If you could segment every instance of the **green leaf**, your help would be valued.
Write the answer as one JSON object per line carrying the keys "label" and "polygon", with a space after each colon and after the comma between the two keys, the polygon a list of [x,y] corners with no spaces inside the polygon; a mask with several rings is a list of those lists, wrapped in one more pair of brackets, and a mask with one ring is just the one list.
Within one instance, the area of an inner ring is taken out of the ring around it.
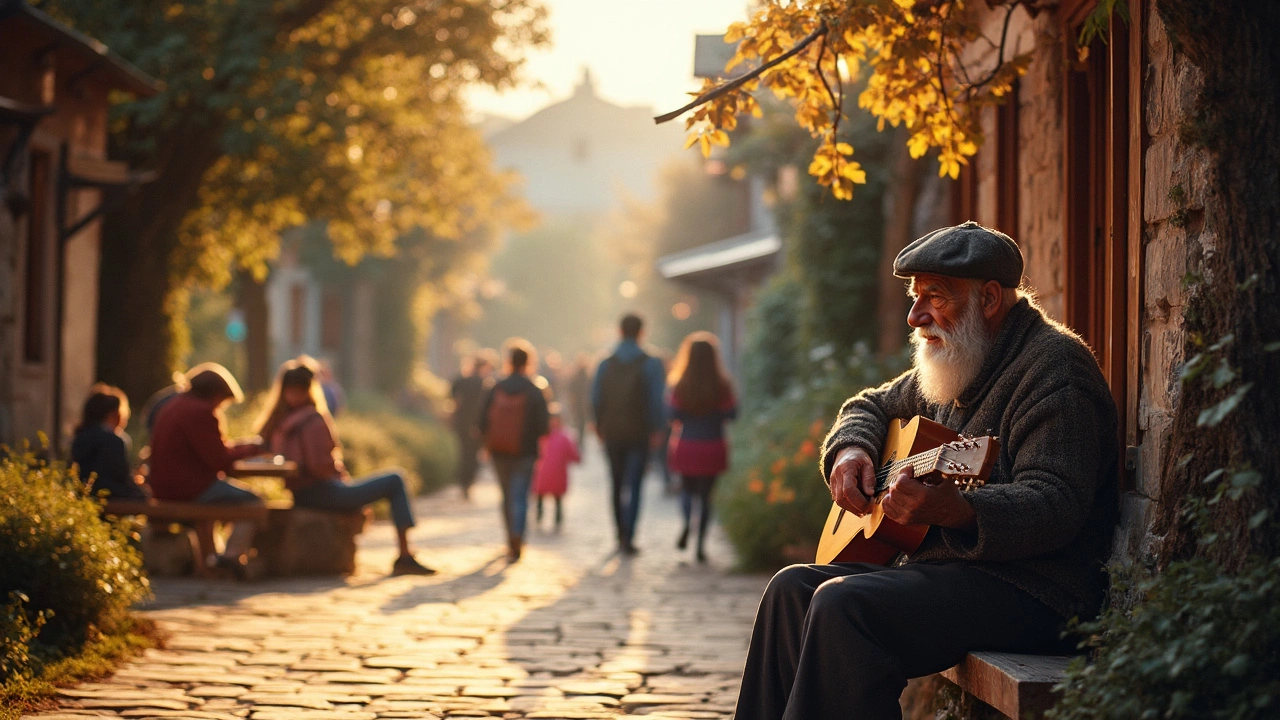
{"label": "green leaf", "polygon": [[1221,423],[1239,404],[1247,393],[1252,387],[1253,383],[1247,383],[1239,388],[1225,399],[1215,405],[1204,410],[1199,414],[1196,424],[1201,427],[1214,427]]}
{"label": "green leaf", "polygon": [[1223,358],[1211,376],[1211,380],[1212,384],[1215,389],[1221,389],[1236,378],[1236,373],[1230,366],[1226,359],[1227,358]]}
{"label": "green leaf", "polygon": [[1244,676],[1248,669],[1250,663],[1250,659],[1248,655],[1242,653],[1235,656],[1225,664],[1223,665],[1222,670],[1227,675],[1238,677]]}
{"label": "green leaf", "polygon": [[1253,514],[1248,521],[1248,528],[1251,530],[1255,530],[1265,523],[1270,515],[1270,511],[1264,508]]}
{"label": "green leaf", "polygon": [[1280,351],[1280,341],[1276,341],[1266,344],[1263,348],[1264,352],[1270,353],[1273,352]]}

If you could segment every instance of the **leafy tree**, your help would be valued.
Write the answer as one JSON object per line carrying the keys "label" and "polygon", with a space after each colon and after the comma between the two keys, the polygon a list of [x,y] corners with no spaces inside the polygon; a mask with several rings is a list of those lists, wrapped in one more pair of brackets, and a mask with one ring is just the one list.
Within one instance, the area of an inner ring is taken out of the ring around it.
{"label": "leafy tree", "polygon": [[[708,80],[701,95],[685,107],[658,118],[661,122],[697,108],[686,122],[691,131],[689,144],[699,143],[706,154],[713,145],[726,145],[742,111],[759,116],[760,105],[752,93],[763,85],[793,103],[795,121],[819,140],[807,170],[840,199],[851,199],[854,185],[868,182],[861,162],[851,159],[855,147],[838,136],[845,105],[847,78],[866,78],[856,103],[877,119],[879,126],[905,127],[910,155],[917,159],[936,148],[940,176],[958,177],[961,166],[976,153],[982,139],[980,124],[981,108],[999,103],[1031,61],[1029,52],[1006,58],[1006,37],[987,38],[964,0],[810,0],[806,2],[765,2],[747,22],[731,24],[724,40],[739,44],[727,71],[748,63],[757,66],[726,84]],[[992,46],[994,57],[976,64],[964,54],[972,45],[983,42]],[[1035,13],[1034,3],[1022,0],[987,3],[1006,7],[1010,17],[1018,6]]]}
{"label": "leafy tree", "polygon": [[100,321],[100,373],[140,396],[163,384],[182,347],[183,289],[190,283],[222,284],[238,266],[262,277],[266,261],[276,254],[279,231],[311,219],[324,220],[339,256],[352,261],[367,252],[390,254],[397,237],[417,227],[470,253],[482,252],[508,217],[507,179],[492,172],[482,140],[468,127],[458,94],[471,83],[507,86],[516,81],[523,48],[545,41],[544,12],[533,0],[415,0],[239,0],[228,2],[45,0],[39,6],[103,41],[166,84],[156,97],[117,106],[112,119],[113,153],[137,167],[155,167],[160,179],[139,190],[107,217],[103,237],[103,310]]}

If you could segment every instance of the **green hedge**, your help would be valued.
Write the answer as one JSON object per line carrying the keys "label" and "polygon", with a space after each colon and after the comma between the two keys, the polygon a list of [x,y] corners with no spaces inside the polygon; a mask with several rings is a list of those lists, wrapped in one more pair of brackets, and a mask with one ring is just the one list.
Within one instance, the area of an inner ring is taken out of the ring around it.
{"label": "green hedge", "polygon": [[733,433],[731,468],[720,491],[719,516],[745,570],[772,570],[791,562],[811,562],[831,503],[830,493],[821,475],[818,454],[820,446],[842,402],[864,388],[875,386],[905,366],[905,355],[882,360],[875,357],[860,343],[848,357],[836,358],[826,348],[816,348],[808,357],[810,383],[794,385],[777,398],[759,400],[746,408]]}
{"label": "green hedge", "polygon": [[1226,574],[1220,566],[1206,559],[1175,562],[1158,575],[1141,574],[1136,578],[1113,575],[1112,597],[1129,596],[1137,600],[1128,608],[1110,607],[1097,622],[1081,626],[1094,653],[1091,661],[1076,660],[1069,670],[1061,703],[1047,716],[1055,720],[1187,719],[1258,720],[1280,716],[1280,559],[1255,559],[1239,574]]}
{"label": "green hedge", "polygon": [[131,528],[123,522],[109,523],[99,518],[99,502],[86,494],[85,485],[64,464],[39,462],[30,454],[5,451],[0,460],[0,607],[0,680],[29,676],[41,665],[77,652],[85,643],[129,623],[128,608],[149,594],[149,585],[143,573],[139,554],[131,543]]}

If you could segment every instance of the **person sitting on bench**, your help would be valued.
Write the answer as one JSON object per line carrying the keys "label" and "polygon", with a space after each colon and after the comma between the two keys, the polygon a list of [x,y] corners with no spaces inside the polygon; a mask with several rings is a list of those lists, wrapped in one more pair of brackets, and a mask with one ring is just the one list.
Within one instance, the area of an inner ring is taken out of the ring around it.
{"label": "person sitting on bench", "polygon": [[286,480],[286,486],[293,494],[295,506],[337,512],[353,512],[379,500],[388,499],[398,538],[399,556],[392,566],[392,575],[431,575],[437,571],[417,563],[410,549],[406,533],[416,524],[401,470],[385,469],[352,481],[345,468],[335,426],[328,412],[322,388],[317,379],[319,365],[306,355],[287,362],[281,367],[264,414],[258,424],[258,433],[269,440],[269,450],[297,464],[297,472]]}
{"label": "person sitting on bench", "polygon": [[80,480],[89,484],[89,493],[117,500],[145,500],[149,497],[144,485],[137,481],[141,478],[132,471],[129,459],[130,437],[124,430],[130,418],[130,406],[126,395],[118,388],[100,383],[93,386],[83,408],[82,421],[76,429],[71,448],[72,462],[77,466]]}
{"label": "person sitting on bench", "polygon": [[907,246],[894,261],[894,275],[909,278],[915,366],[895,380],[846,400],[822,446],[821,469],[836,505],[860,516],[871,511],[881,450],[892,421],[922,416],[968,436],[998,436],[1001,447],[986,485],[963,495],[954,482],[928,484],[914,478],[909,465],[891,478],[892,486],[878,501],[886,518],[900,524],[931,525],[919,548],[893,567],[853,562],[790,566],[771,579],[758,609],[737,705],[736,720],[900,719],[899,697],[909,678],[937,673],[958,664],[968,652],[983,650],[1028,653],[1059,652],[1068,647],[1061,634],[1068,617],[1088,618],[1099,610],[1106,588],[1103,568],[1117,516],[1118,439],[1116,406],[1092,351],[1076,334],[1048,317],[1020,288],[1023,269],[1022,254],[1010,237],[970,222],[926,235]]}
{"label": "person sitting on bench", "polygon": [[[189,387],[165,403],[156,416],[152,430],[149,480],[156,500],[228,505],[262,505],[264,500],[241,483],[225,478],[235,461],[262,453],[262,445],[258,439],[234,443],[226,438],[223,408],[230,403],[243,401],[243,394],[235,379],[226,368],[215,363],[207,363],[189,379]],[[253,522],[240,521],[235,523],[223,553],[204,562],[231,571],[241,578],[245,576],[245,565],[256,528]]]}

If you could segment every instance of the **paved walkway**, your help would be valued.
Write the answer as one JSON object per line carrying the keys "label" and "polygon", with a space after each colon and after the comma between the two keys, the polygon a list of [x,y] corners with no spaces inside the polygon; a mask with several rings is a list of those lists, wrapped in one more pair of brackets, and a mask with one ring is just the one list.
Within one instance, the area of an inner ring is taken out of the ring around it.
{"label": "paved walkway", "polygon": [[709,548],[710,564],[701,566],[673,548],[679,525],[677,499],[663,495],[655,477],[649,477],[637,542],[642,554],[630,559],[615,557],[603,464],[597,451],[572,478],[563,531],[534,530],[522,561],[508,568],[497,509],[498,491],[492,480],[482,481],[471,504],[461,501],[453,490],[417,502],[421,522],[411,535],[422,561],[442,571],[431,578],[385,576],[394,556],[394,535],[387,523],[377,523],[362,537],[358,573],[350,578],[281,579],[252,584],[164,578],[155,582],[156,598],[144,610],[172,635],[165,650],[151,650],[106,681],[64,691],[61,710],[38,716],[45,720],[86,716],[273,720],[496,717],[505,718],[730,718],[754,612],[767,577],[730,574],[732,551],[717,533]]}

